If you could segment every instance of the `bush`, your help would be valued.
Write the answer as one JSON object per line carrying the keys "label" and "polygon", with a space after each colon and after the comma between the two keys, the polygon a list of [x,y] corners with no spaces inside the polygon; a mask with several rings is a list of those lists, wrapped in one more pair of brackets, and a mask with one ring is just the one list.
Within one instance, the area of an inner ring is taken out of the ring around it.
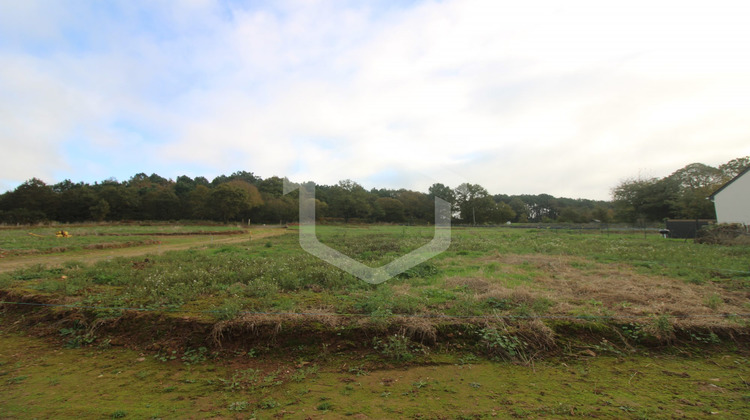
{"label": "bush", "polygon": [[741,224],[721,224],[717,225],[709,225],[697,232],[695,242],[703,244],[730,245],[750,245],[750,235],[747,227]]}
{"label": "bush", "polygon": [[242,301],[236,298],[230,298],[224,300],[224,302],[218,309],[214,311],[216,317],[220,320],[230,320],[236,317],[242,310]]}
{"label": "bush", "polygon": [[714,310],[716,310],[723,304],[723,300],[719,294],[713,293],[705,298],[704,304],[708,307]]}
{"label": "bush", "polygon": [[488,355],[508,360],[518,360],[527,361],[525,348],[527,344],[514,335],[509,334],[507,330],[500,331],[496,328],[488,327],[480,331],[482,342]]}
{"label": "bush", "polygon": [[407,362],[413,360],[414,356],[410,347],[410,342],[409,338],[402,335],[396,334],[397,335],[388,336],[384,341],[377,338],[373,339],[373,347],[383,355],[394,361],[401,362]]}
{"label": "bush", "polygon": [[646,331],[655,337],[660,341],[665,342],[671,341],[674,337],[674,327],[671,320],[669,316],[665,314],[653,317],[650,323],[646,328]]}

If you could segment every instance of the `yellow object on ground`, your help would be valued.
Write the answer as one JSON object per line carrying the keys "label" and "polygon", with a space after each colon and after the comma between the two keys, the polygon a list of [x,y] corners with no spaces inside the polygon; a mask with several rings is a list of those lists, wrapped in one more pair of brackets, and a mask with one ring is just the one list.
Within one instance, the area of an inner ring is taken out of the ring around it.
{"label": "yellow object on ground", "polygon": [[[55,233],[56,237],[61,238],[68,238],[74,236],[70,234],[69,233],[69,232],[61,230],[62,231],[58,231]],[[36,233],[29,232],[28,235],[36,237],[45,237],[44,235],[34,234]]]}

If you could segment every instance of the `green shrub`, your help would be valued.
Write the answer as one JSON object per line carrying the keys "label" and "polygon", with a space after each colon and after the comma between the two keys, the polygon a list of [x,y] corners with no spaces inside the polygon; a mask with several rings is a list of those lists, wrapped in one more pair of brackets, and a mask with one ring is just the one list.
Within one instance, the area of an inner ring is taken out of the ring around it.
{"label": "green shrub", "polygon": [[200,363],[206,361],[208,353],[208,349],[205,347],[200,347],[197,349],[188,348],[184,353],[181,359],[184,364],[188,365]]}
{"label": "green shrub", "polygon": [[116,410],[111,414],[111,418],[116,419],[123,418],[127,416],[127,412],[124,410]]}
{"label": "green shrub", "polygon": [[415,357],[410,346],[410,339],[402,335],[396,334],[397,335],[388,336],[384,341],[376,337],[373,341],[373,347],[383,355],[392,360],[399,362],[407,362],[413,360]]}
{"label": "green shrub", "polygon": [[250,405],[247,401],[237,401],[239,402],[234,402],[229,405],[228,408],[231,411],[239,412],[244,411],[248,409]]}
{"label": "green shrub", "polygon": [[249,283],[245,289],[245,296],[252,297],[263,297],[272,296],[278,293],[279,289],[279,285],[273,282],[266,279],[256,279]]}
{"label": "green shrub", "polygon": [[526,344],[517,337],[508,333],[507,331],[501,331],[495,328],[487,327],[480,330],[480,338],[485,350],[490,356],[497,357],[508,360],[526,360],[525,348]]}
{"label": "green shrub", "polygon": [[236,298],[230,298],[224,300],[224,302],[218,309],[214,311],[216,317],[221,320],[229,320],[237,317],[242,310],[242,301]]}
{"label": "green shrub", "polygon": [[647,328],[648,332],[660,340],[667,341],[671,340],[674,335],[674,327],[668,315],[663,314],[658,316],[654,316],[651,321]]}
{"label": "green shrub", "polygon": [[705,301],[705,305],[714,310],[716,310],[723,304],[723,300],[720,295],[714,293],[706,297]]}

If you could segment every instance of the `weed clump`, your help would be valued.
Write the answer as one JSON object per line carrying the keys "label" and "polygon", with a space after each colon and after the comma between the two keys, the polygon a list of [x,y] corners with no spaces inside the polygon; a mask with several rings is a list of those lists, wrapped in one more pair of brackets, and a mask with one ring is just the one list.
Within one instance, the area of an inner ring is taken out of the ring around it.
{"label": "weed clump", "polygon": [[717,310],[723,303],[723,300],[720,295],[714,293],[706,297],[705,301],[705,305],[713,310]]}
{"label": "weed clump", "polygon": [[435,276],[440,273],[440,269],[432,263],[428,262],[424,262],[407,270],[397,276],[402,279],[421,278],[427,278]]}
{"label": "weed clump", "polygon": [[480,342],[486,354],[493,358],[514,361],[520,360],[525,362],[529,359],[526,354],[526,346],[528,345],[517,336],[512,334],[505,328],[498,329],[497,327],[486,327],[480,330]]}
{"label": "weed clump", "polygon": [[373,340],[373,348],[378,351],[384,356],[396,362],[409,362],[415,358],[410,340],[405,335],[395,334],[382,339],[376,337]]}
{"label": "weed clump", "polygon": [[242,303],[240,299],[235,298],[231,298],[224,301],[224,302],[215,312],[216,317],[220,320],[230,320],[235,318],[239,315],[242,310]]}
{"label": "weed clump", "polygon": [[246,401],[236,401],[238,402],[233,402],[229,404],[228,408],[230,411],[239,412],[246,411],[250,406],[250,404]]}
{"label": "weed clump", "polygon": [[644,330],[662,342],[670,342],[674,337],[674,327],[669,316],[665,314],[653,317],[650,323],[646,327]]}

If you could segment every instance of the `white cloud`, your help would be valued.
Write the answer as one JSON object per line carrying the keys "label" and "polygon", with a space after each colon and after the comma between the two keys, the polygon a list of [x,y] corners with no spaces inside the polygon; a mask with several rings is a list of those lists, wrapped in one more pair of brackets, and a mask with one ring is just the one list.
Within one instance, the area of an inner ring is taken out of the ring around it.
{"label": "white cloud", "polygon": [[[102,36],[108,41],[90,50],[66,52],[31,59],[15,51],[6,52],[2,62],[37,62],[36,81],[23,85],[7,82],[4,89],[48,111],[38,117],[39,127],[19,122],[2,132],[4,148],[7,136],[33,139],[14,148],[19,166],[0,170],[0,179],[18,182],[36,174],[66,171],[60,156],[49,153],[35,161],[27,157],[67,139],[77,129],[92,144],[125,151],[124,161],[142,162],[144,151],[155,155],[150,172],[161,172],[160,168],[199,165],[215,175],[243,168],[264,176],[278,174],[330,184],[340,179],[395,179],[378,173],[404,173],[403,184],[377,185],[426,189],[425,180],[413,173],[446,174],[446,178],[480,183],[494,193],[547,193],[576,197],[607,198],[612,185],[645,169],[660,177],[693,161],[715,164],[750,153],[747,141],[750,131],[743,120],[750,110],[750,55],[743,41],[750,38],[749,9],[742,3],[630,2],[615,7],[597,2],[546,2],[515,4],[480,0],[417,3],[413,7],[383,9],[331,2],[290,2],[272,7],[225,9],[212,2],[196,2],[192,7],[160,4],[149,14],[164,27],[157,31],[137,18],[139,11],[125,2],[117,7],[126,18],[92,28],[91,36]],[[130,135],[111,121],[129,121],[143,136],[141,151],[126,155]],[[27,110],[13,100],[4,114],[18,120]],[[70,108],[61,98],[60,89],[68,93],[61,96],[87,105]]]}

